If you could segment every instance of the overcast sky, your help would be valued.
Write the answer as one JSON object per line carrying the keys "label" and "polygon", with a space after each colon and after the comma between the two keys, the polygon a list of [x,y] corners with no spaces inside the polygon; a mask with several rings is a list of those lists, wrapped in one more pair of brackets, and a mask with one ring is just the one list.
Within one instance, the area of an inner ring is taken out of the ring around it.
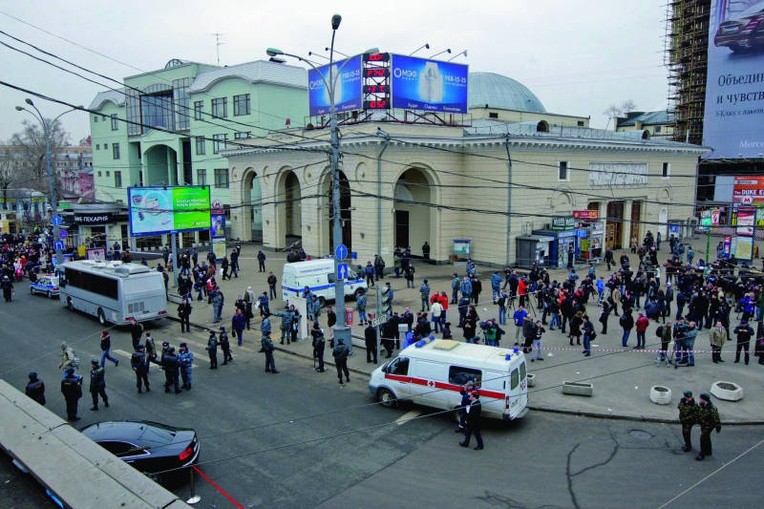
{"label": "overcast sky", "polygon": [[[349,55],[376,46],[382,51],[407,54],[428,42],[431,49],[416,54],[425,58],[448,48],[455,54],[466,49],[469,55],[454,60],[469,64],[471,71],[495,72],[516,79],[536,94],[549,112],[592,117],[593,127],[605,127],[607,120],[602,112],[610,105],[632,99],[640,111],[666,108],[667,84],[664,62],[665,0],[386,0],[378,3],[355,0],[133,0],[129,2],[94,0],[0,0],[0,30],[87,68],[116,79],[161,68],[172,58],[216,63],[215,33],[221,33],[220,64],[229,65],[266,58],[265,49],[270,46],[294,53],[322,52],[331,40],[331,16],[337,12],[343,16],[334,47]],[[106,89],[0,45],[0,80],[78,105],[88,105],[98,91]],[[13,109],[28,96],[0,85],[0,141],[20,130],[26,114]],[[74,144],[90,132],[86,114],[73,112],[61,118]],[[49,118],[65,111],[64,107],[35,98],[35,103]],[[0,34],[0,41],[34,53],[31,48]],[[99,78],[93,78],[109,86],[114,84]]]}

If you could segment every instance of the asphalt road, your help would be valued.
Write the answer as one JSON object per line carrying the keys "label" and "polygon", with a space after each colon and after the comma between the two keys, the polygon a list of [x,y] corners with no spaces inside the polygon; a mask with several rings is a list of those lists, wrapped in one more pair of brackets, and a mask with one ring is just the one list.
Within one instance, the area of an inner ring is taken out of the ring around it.
{"label": "asphalt road", "polygon": [[[162,372],[152,367],[153,391],[137,395],[128,361],[130,339],[127,331],[113,330],[113,351],[121,361],[118,368],[107,363],[107,389],[112,407],[92,413],[87,393],[80,403],[81,427],[99,420],[140,418],[196,428],[202,442],[200,469],[243,507],[645,507],[695,507],[701,504],[758,508],[761,499],[757,481],[764,473],[764,430],[757,427],[727,427],[715,437],[715,456],[702,463],[679,451],[681,441],[679,425],[661,425],[533,413],[520,423],[488,425],[484,434],[486,450],[460,449],[449,418],[417,408],[387,409],[374,406],[363,379],[351,374],[351,383],[340,389],[333,373],[314,374],[311,362],[276,352],[278,375],[263,373],[264,362],[253,333],[246,335],[244,348],[233,347],[235,363],[209,371],[203,348],[207,336],[201,331],[184,335],[196,357],[193,390],[178,395],[161,392]],[[94,319],[68,312],[56,302],[17,291],[17,301],[9,305],[0,302],[0,315],[6,354],[0,357],[0,375],[22,390],[29,370],[36,370],[47,383],[48,409],[64,416],[64,402],[58,390],[61,339],[73,343],[84,364],[98,353],[100,327]],[[193,486],[202,499],[198,507],[231,507],[229,500],[208,481],[197,477]],[[168,321],[152,328],[158,345],[165,339],[178,346],[180,326]],[[170,487],[184,499],[193,493],[189,482]]]}

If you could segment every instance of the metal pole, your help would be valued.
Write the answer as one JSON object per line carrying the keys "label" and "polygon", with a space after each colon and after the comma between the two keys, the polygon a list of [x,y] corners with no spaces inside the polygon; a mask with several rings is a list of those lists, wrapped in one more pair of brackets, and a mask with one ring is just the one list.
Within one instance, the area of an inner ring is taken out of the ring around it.
{"label": "metal pole", "polygon": [[[330,134],[331,150],[330,157],[332,173],[332,206],[333,222],[332,233],[334,252],[342,242],[342,231],[340,197],[339,143],[339,137],[335,99],[336,86],[333,66],[334,44],[336,32],[341,20],[340,15],[334,15],[332,19],[332,36],[330,49],[329,70],[329,80],[328,87],[330,102]],[[337,324],[333,327],[335,340],[342,343],[352,348],[351,333],[350,328],[346,325],[345,312],[345,303],[344,280],[337,278],[335,285],[335,305],[337,309]],[[338,264],[342,262],[335,257],[334,263],[335,275],[339,275]]]}
{"label": "metal pole", "polygon": [[[177,233],[171,233],[170,240],[172,247],[171,251],[173,271],[173,281],[176,288],[178,287],[178,275],[179,271],[178,264],[177,239]],[[168,267],[165,267],[165,270],[168,270]]]}
{"label": "metal pole", "polygon": [[511,218],[512,196],[512,162],[509,147],[509,136],[507,136],[505,142],[505,146],[507,154],[508,164],[507,196],[507,221],[506,244],[506,266],[510,266],[511,252],[510,254],[511,242]]}
{"label": "metal pole", "polygon": [[[381,198],[382,190],[382,157],[390,142],[390,135],[378,128],[377,135],[384,137],[384,145],[377,158],[377,231],[377,254],[381,257],[382,245],[382,202]],[[376,295],[375,318],[381,316],[381,285],[376,283]],[[379,333],[376,346],[377,352],[377,364],[379,364],[381,340],[381,333]]]}

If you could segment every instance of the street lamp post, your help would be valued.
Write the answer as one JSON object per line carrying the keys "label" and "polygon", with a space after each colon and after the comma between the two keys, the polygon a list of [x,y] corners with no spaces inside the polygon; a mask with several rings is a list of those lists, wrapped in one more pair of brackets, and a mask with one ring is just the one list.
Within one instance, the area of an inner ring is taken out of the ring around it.
{"label": "street lamp post", "polygon": [[[389,145],[391,138],[389,134],[380,128],[378,128],[376,135],[383,139],[383,145],[377,157],[377,253],[380,257],[382,253],[382,157]],[[381,291],[380,284],[376,284],[376,297],[375,318],[382,316],[381,305]],[[379,358],[380,341],[377,345],[378,354],[376,358]],[[381,334],[378,336],[381,338]]]}
{"label": "street lamp post", "polygon": [[81,107],[72,108],[61,113],[52,120],[46,120],[44,116],[31,99],[27,98],[24,103],[33,108],[34,112],[24,107],[20,106],[14,107],[18,111],[25,111],[39,121],[42,128],[45,141],[46,168],[49,186],[49,197],[51,209],[51,221],[53,225],[53,239],[56,256],[56,265],[63,264],[62,250],[57,242],[60,240],[60,222],[55,219],[58,215],[58,199],[55,185],[55,181],[51,159],[51,143],[52,129],[58,119],[62,116],[73,111],[78,111]]}
{"label": "street lamp post", "polygon": [[[332,172],[332,242],[335,253],[339,250],[336,248],[342,244],[342,232],[340,198],[340,172],[339,167],[340,145],[335,98],[336,83],[334,73],[334,43],[336,32],[341,22],[341,15],[335,14],[331,18],[332,35],[328,68],[328,78],[310,61],[298,55],[287,53],[275,48],[267,48],[267,54],[271,57],[288,56],[306,63],[319,74],[328,92],[330,103],[330,161]],[[337,277],[335,284],[335,305],[337,309],[337,323],[333,328],[335,340],[343,343],[350,347],[352,346],[350,329],[347,325],[345,316],[344,305],[345,294],[344,287],[344,280]],[[343,261],[334,256],[335,275],[339,277],[338,265]],[[375,53],[379,50],[375,48],[367,51],[369,53]]]}

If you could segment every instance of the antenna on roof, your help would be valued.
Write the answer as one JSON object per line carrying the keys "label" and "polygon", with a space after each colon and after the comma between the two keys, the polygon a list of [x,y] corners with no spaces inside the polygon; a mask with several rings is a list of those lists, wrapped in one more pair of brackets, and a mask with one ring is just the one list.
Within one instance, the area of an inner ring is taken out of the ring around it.
{"label": "antenna on roof", "polygon": [[216,41],[216,61],[218,66],[220,66],[220,46],[226,43],[222,40],[224,35],[225,34],[216,32],[217,33],[210,34],[215,37]]}

